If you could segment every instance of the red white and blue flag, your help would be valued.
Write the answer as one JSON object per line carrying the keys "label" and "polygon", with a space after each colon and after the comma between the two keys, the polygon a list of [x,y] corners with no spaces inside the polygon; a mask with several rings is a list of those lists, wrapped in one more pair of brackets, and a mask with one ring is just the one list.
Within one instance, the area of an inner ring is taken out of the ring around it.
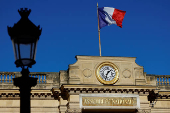
{"label": "red white and blue flag", "polygon": [[99,22],[99,28],[101,29],[103,27],[108,26],[112,24],[116,24],[118,26],[122,28],[122,22],[124,18],[126,11],[124,11],[110,7],[101,7],[103,8],[98,8]]}

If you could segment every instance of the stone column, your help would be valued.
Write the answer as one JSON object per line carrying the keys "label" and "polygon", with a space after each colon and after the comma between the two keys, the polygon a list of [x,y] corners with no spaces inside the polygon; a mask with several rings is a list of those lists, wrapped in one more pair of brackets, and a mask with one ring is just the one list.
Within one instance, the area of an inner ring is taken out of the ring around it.
{"label": "stone column", "polygon": [[60,98],[59,105],[59,113],[66,113],[67,111],[67,105],[68,101],[67,100],[63,100],[63,98]]}
{"label": "stone column", "polygon": [[68,108],[67,112],[70,113],[80,113],[83,111],[80,109],[79,100],[79,95],[70,95],[69,97]]}

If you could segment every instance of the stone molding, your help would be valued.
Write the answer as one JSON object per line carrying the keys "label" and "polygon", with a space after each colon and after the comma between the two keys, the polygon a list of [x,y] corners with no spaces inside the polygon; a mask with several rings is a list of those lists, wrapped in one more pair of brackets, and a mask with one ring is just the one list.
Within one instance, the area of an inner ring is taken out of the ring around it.
{"label": "stone molding", "polygon": [[81,113],[82,111],[82,109],[69,109],[65,112],[68,113]]}
{"label": "stone molding", "polygon": [[[32,90],[31,92],[31,96],[30,96],[32,101],[33,100],[35,99],[36,100],[40,100],[38,99],[42,100],[43,99],[52,100],[56,97],[55,96],[50,90]],[[19,100],[20,98],[20,94],[18,89],[14,90],[4,90],[0,91],[0,100]]]}
{"label": "stone molding", "polygon": [[77,95],[83,93],[81,94],[86,93],[118,93],[133,94],[144,95],[148,95],[150,91],[155,91],[156,87],[154,86],[107,86],[107,87],[103,85],[62,85],[60,89],[61,91],[61,97],[65,99],[69,99],[68,98],[70,94],[75,94]]}

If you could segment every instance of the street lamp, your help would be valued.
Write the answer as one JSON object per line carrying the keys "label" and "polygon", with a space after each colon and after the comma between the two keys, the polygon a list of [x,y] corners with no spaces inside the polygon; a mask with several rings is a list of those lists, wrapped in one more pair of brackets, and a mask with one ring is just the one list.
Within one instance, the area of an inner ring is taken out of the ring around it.
{"label": "street lamp", "polygon": [[8,29],[8,33],[11,38],[13,46],[16,67],[21,67],[22,69],[21,73],[22,75],[21,77],[15,78],[13,79],[14,83],[14,85],[20,88],[20,113],[30,113],[30,95],[31,87],[35,86],[37,83],[37,78],[35,78],[29,77],[29,69],[27,68],[30,68],[36,63],[35,60],[37,43],[41,34],[42,28],[40,30],[40,26],[36,26],[28,19],[29,13],[30,15],[31,10],[26,8],[25,9],[21,8],[22,9],[18,10],[19,14],[20,14],[21,18],[13,27],[7,27]]}

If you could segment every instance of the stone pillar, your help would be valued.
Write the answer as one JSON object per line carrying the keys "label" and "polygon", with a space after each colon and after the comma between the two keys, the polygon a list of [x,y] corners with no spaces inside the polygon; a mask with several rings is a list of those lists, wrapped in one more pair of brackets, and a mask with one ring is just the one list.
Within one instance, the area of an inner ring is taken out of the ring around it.
{"label": "stone pillar", "polygon": [[147,96],[150,94],[146,92],[145,93],[145,94],[139,96],[140,100],[140,109],[138,109],[137,113],[151,113],[150,101],[149,103]]}
{"label": "stone pillar", "polygon": [[79,95],[70,95],[69,97],[68,108],[67,112],[70,113],[80,113],[83,111],[80,109],[79,100]]}
{"label": "stone pillar", "polygon": [[67,100],[63,100],[63,98],[60,98],[59,105],[59,113],[66,113],[67,111],[67,105],[68,101]]}

